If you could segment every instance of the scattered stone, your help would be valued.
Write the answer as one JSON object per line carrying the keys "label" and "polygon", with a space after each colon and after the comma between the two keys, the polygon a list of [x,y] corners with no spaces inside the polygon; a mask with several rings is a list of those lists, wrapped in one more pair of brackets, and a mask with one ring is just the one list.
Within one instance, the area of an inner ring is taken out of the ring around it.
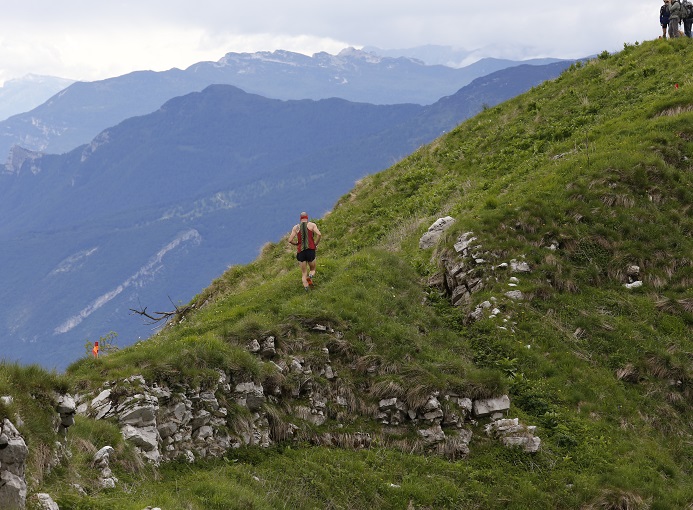
{"label": "scattered stone", "polygon": [[513,300],[522,300],[524,299],[524,295],[521,291],[517,290],[513,290],[505,293],[504,295],[509,298]]}
{"label": "scattered stone", "polygon": [[510,263],[511,272],[516,273],[530,273],[531,271],[529,264],[523,261],[518,261],[513,259]]}

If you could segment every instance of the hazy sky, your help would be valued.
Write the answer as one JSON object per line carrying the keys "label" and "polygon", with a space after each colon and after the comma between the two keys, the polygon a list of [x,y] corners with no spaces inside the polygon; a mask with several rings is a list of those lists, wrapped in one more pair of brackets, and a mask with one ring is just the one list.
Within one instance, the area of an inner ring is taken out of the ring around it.
{"label": "hazy sky", "polygon": [[611,52],[623,49],[623,44],[653,39],[660,35],[658,16],[661,0],[630,0],[626,2],[609,2],[593,0],[554,1],[536,0],[489,2],[462,0],[355,0],[336,2],[328,0],[258,0],[243,2],[228,0],[27,0],[19,1],[4,0],[0,9],[0,83],[29,73],[84,80],[102,79],[144,69],[163,70],[175,67],[184,68],[198,61],[216,61],[228,52],[249,52],[282,49],[308,54],[324,51],[335,54],[345,47],[375,46],[386,49],[407,48],[429,44],[444,45],[467,50],[479,50],[479,55],[518,59],[547,56],[565,58],[583,57],[607,50]]}

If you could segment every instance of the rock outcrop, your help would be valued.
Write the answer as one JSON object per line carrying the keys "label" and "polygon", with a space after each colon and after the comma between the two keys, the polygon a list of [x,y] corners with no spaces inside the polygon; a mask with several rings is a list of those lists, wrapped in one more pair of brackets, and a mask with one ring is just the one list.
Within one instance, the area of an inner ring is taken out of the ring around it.
{"label": "rock outcrop", "polygon": [[534,434],[536,427],[532,426],[527,426],[520,424],[518,418],[512,419],[500,419],[490,422],[485,428],[487,435],[501,440],[504,445],[511,447],[520,447],[525,451],[529,453],[536,453],[540,448],[541,442],[540,438],[536,437]]}
{"label": "rock outcrop", "polygon": [[76,404],[74,398],[68,394],[58,396],[56,410],[60,417],[60,423],[58,432],[64,435],[70,426],[74,425],[74,417],[76,413]]}
{"label": "rock outcrop", "polygon": [[454,218],[447,216],[448,217],[440,218],[429,227],[428,231],[422,236],[419,242],[419,248],[424,249],[431,248],[436,244],[443,233],[446,230],[455,222]]}
{"label": "rock outcrop", "polygon": [[23,438],[12,423],[8,419],[4,419],[0,425],[0,509],[7,510],[24,509],[26,504],[27,488],[25,477],[25,465],[28,452],[27,446]]}

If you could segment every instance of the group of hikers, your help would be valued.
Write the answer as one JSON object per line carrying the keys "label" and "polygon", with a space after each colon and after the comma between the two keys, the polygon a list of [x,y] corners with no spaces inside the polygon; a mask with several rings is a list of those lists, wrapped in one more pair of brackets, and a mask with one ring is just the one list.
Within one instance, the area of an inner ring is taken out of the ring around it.
{"label": "group of hikers", "polygon": [[662,30],[662,34],[661,38],[667,38],[667,32],[670,38],[675,38],[681,36],[680,25],[683,24],[685,37],[691,37],[691,28],[693,24],[693,6],[689,0],[663,0],[664,2],[660,9],[660,23]]}

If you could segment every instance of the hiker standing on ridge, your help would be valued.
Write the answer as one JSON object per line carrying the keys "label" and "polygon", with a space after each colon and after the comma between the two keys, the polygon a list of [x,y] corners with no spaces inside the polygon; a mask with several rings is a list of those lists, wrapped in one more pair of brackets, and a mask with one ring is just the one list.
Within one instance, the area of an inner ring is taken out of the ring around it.
{"label": "hiker standing on ridge", "polygon": [[679,0],[671,0],[669,10],[669,37],[674,38],[679,37],[679,27],[680,21],[682,17],[682,8]]}
{"label": "hiker standing on ridge", "polygon": [[313,280],[316,270],[316,250],[321,238],[321,233],[315,223],[308,221],[308,215],[305,211],[300,213],[300,223],[294,226],[288,239],[289,243],[297,246],[297,253],[296,258],[299,263],[302,275],[302,284],[307,292],[313,285]]}
{"label": "hiker standing on ridge", "polygon": [[666,39],[667,32],[669,24],[669,14],[670,0],[664,0],[664,2],[660,9],[660,24],[662,28],[663,34],[661,37],[664,39]]}
{"label": "hiker standing on ridge", "polygon": [[688,0],[681,0],[682,12],[682,17],[683,21],[684,33],[686,37],[691,38],[692,36],[691,30],[693,26],[693,4]]}

